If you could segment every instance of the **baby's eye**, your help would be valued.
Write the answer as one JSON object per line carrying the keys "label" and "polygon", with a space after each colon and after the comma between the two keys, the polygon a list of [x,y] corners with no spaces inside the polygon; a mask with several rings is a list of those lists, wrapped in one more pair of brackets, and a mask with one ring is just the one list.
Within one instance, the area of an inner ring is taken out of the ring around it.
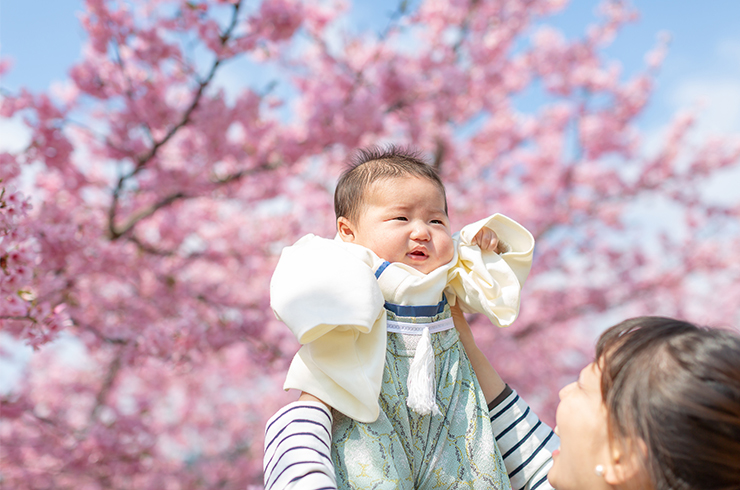
{"label": "baby's eye", "polygon": [[393,218],[393,220],[408,221],[408,219],[406,217],[401,216]]}
{"label": "baby's eye", "polygon": [[436,219],[435,220],[431,220],[431,223],[435,224],[439,224],[444,225],[444,222],[442,220]]}

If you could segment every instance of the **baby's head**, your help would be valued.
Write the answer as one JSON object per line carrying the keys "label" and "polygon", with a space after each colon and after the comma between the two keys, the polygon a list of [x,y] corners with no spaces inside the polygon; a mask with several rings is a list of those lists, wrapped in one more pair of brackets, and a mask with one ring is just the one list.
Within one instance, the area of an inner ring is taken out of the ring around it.
{"label": "baby's head", "polygon": [[358,150],[348,170],[341,176],[336,189],[334,198],[338,232],[342,240],[367,247],[384,260],[406,264],[426,274],[451,261],[454,255],[444,186],[434,168],[425,162],[416,152],[392,146],[385,149],[374,147]]}

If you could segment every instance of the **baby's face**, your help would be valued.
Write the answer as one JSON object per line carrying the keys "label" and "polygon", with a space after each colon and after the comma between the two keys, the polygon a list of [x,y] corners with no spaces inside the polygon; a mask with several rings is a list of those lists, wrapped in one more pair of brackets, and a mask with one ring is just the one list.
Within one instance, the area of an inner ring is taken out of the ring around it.
{"label": "baby's face", "polygon": [[422,178],[410,176],[386,179],[376,182],[368,189],[360,216],[356,223],[349,225],[353,228],[351,237],[342,239],[364,246],[386,261],[404,263],[425,274],[429,273],[453,259],[454,247],[451,235],[449,220],[445,212],[445,203],[443,195],[434,183]]}

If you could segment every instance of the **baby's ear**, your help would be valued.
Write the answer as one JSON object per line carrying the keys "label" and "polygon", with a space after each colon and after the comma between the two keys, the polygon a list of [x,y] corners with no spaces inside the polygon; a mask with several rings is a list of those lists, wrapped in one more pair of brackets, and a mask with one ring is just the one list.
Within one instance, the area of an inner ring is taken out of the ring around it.
{"label": "baby's ear", "polygon": [[356,237],[354,230],[354,226],[347,218],[343,217],[339,217],[337,220],[337,230],[340,237],[342,241],[349,242],[354,242]]}

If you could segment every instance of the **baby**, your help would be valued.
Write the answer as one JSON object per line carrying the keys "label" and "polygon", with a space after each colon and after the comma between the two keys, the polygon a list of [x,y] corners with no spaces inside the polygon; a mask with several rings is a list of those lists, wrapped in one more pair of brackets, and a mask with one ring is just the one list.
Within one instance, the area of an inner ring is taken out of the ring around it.
{"label": "baby", "polygon": [[466,227],[454,237],[450,230],[444,186],[433,168],[411,152],[393,148],[362,150],[353,165],[340,179],[334,196],[338,235],[333,241],[309,235],[284,250],[271,283],[271,304],[277,316],[288,325],[303,345],[293,360],[284,387],[298,389],[335,409],[331,452],[338,488],[349,488],[509,488],[509,481],[492,433],[486,401],[452,322],[450,306],[458,303],[464,311],[485,313],[498,326],[510,325],[518,313],[520,290],[531,264],[533,238],[525,228],[499,214]]}

